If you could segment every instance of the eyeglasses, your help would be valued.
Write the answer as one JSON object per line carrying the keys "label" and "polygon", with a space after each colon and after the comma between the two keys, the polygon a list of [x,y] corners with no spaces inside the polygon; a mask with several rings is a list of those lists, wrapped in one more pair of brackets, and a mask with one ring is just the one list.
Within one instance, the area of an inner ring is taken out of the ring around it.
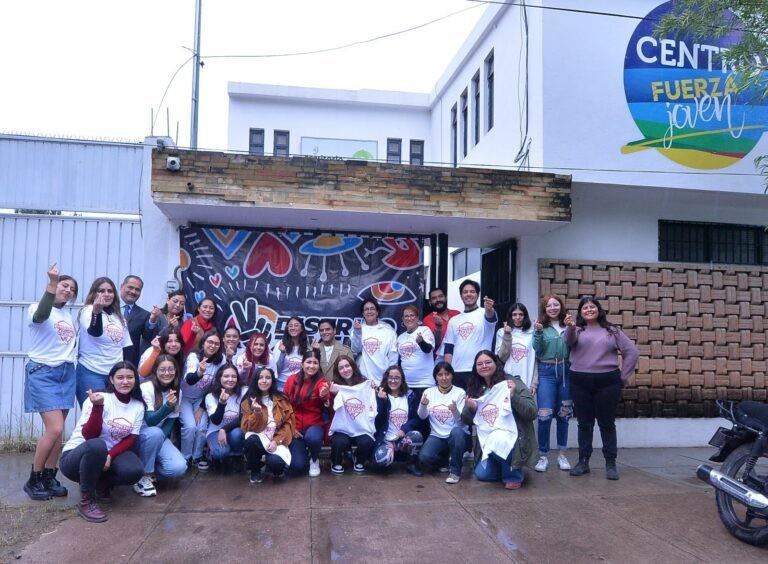
{"label": "eyeglasses", "polygon": [[480,367],[487,366],[492,366],[496,363],[494,361],[490,360],[488,361],[478,361],[476,364],[476,366]]}
{"label": "eyeglasses", "polygon": [[159,374],[175,374],[176,370],[173,368],[161,368],[157,370],[158,375]]}

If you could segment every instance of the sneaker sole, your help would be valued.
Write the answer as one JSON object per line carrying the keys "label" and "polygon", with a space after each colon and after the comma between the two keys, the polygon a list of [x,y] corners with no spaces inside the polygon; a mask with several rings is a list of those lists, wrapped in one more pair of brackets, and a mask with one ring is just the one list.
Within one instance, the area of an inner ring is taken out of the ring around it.
{"label": "sneaker sole", "polygon": [[38,501],[45,501],[49,500],[53,497],[50,493],[42,494],[38,494],[30,493],[27,488],[24,488],[25,493],[33,500]]}
{"label": "sneaker sole", "polygon": [[102,523],[107,521],[109,517],[105,516],[102,518],[95,518],[87,516],[81,512],[79,511],[78,510],[78,515],[82,518],[88,522],[95,523]]}

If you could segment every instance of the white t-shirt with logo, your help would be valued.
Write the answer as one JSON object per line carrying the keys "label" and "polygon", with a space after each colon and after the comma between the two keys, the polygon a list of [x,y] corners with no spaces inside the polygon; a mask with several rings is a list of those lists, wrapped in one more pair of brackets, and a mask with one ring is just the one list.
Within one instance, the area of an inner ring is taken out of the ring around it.
{"label": "white t-shirt with logo", "polygon": [[277,369],[278,390],[282,391],[286,381],[290,376],[299,372],[302,366],[302,354],[298,346],[294,346],[291,350],[284,353],[280,352],[280,341],[273,347],[271,357],[278,360],[282,354],[282,363]]}
{"label": "white t-shirt with logo", "polygon": [[81,310],[79,318],[79,346],[78,363],[90,370],[99,374],[107,375],[114,365],[123,360],[123,348],[133,345],[126,325],[114,314],[101,313],[103,331],[99,337],[92,337],[86,330],[90,327],[93,305],[87,305]]}
{"label": "white t-shirt with logo", "polygon": [[485,308],[479,307],[470,312],[460,313],[449,320],[444,342],[453,346],[452,366],[456,372],[468,372],[472,371],[475,356],[481,350],[486,349],[490,350],[492,345],[496,321],[488,321],[485,317]]}
{"label": "white t-shirt with logo", "polygon": [[397,335],[390,325],[381,321],[377,325],[368,325],[363,323],[360,333],[353,330],[353,349],[361,351],[357,361],[362,375],[379,384],[386,369],[390,366],[397,363]]}
{"label": "white t-shirt with logo", "polygon": [[329,430],[329,436],[336,432],[340,432],[352,437],[367,435],[373,438],[375,431],[374,419],[377,414],[376,394],[370,383],[366,381],[354,386],[339,386],[333,403],[334,415]]}
{"label": "white t-shirt with logo", "polygon": [[198,353],[190,353],[185,362],[184,376],[181,382],[181,391],[186,401],[197,401],[210,391],[212,385],[218,368],[226,361],[222,360],[220,364],[214,364],[209,362],[203,375],[193,386],[186,382],[186,375],[193,372],[197,372],[200,362],[198,357]]}
{"label": "white t-shirt with logo", "polygon": [[[127,404],[122,402],[112,393],[103,393],[104,403],[102,418],[101,438],[105,441],[108,450],[130,435],[139,435],[144,421],[145,407],[139,400],[132,398]],[[93,409],[93,405],[88,397],[82,405],[82,412],[75,429],[63,448],[64,452],[71,450],[85,442],[82,432],[82,428],[89,419]]]}
{"label": "white t-shirt with logo", "polygon": [[[464,407],[466,396],[465,391],[454,385],[446,394],[441,393],[436,385],[424,391],[423,396],[427,397],[429,401],[428,405],[419,404],[418,413],[422,419],[428,416],[431,428],[431,435],[441,438],[448,438],[453,428],[459,426],[465,433],[469,433],[468,426],[461,422],[460,415]],[[457,410],[456,417],[450,409],[451,402],[456,402]]]}
{"label": "white t-shirt with logo", "polygon": [[407,397],[401,396],[396,397],[389,394],[390,408],[388,426],[384,439],[388,441],[392,441],[396,440],[402,427],[408,421],[409,409]]}
{"label": "white t-shirt with logo", "polygon": [[206,435],[217,431],[230,423],[239,419],[240,415],[240,404],[247,390],[244,387],[236,389],[226,402],[222,419],[218,425],[210,421],[210,417],[216,412],[219,404],[219,399],[209,392],[205,397],[205,406],[209,419]]}
{"label": "white t-shirt with logo", "polygon": [[478,405],[473,421],[477,429],[477,435],[482,451],[482,459],[485,460],[492,451],[505,460],[517,442],[518,430],[511,405],[510,394],[507,381],[498,383],[488,390],[477,400]]}
{"label": "white t-shirt with logo", "polygon": [[397,347],[401,367],[405,375],[407,385],[412,388],[424,388],[433,386],[435,382],[432,374],[434,365],[433,351],[427,353],[423,352],[416,340],[417,335],[421,335],[424,341],[432,345],[434,350],[434,336],[431,330],[424,326],[419,326],[412,333],[404,332],[397,337]]}
{"label": "white t-shirt with logo", "polygon": [[[140,387],[141,392],[148,411],[157,411],[154,406],[155,404],[155,391],[153,383],[150,380],[141,384]],[[174,419],[179,417],[179,402],[177,402],[176,407],[155,426],[160,426],[166,419]],[[161,407],[167,402],[168,391],[163,391]],[[180,401],[181,395],[181,390],[176,398]]]}
{"label": "white t-shirt with logo", "polygon": [[[533,338],[533,330],[523,331],[521,329],[513,328],[511,334],[511,340],[509,356],[504,365],[504,372],[511,376],[518,376],[529,388],[533,379],[533,375],[535,366],[535,352],[532,346]],[[498,354],[503,343],[504,330],[500,329],[497,333],[496,338],[496,348],[495,352]]]}
{"label": "white t-shirt with logo", "polygon": [[[261,402],[265,405],[262,409],[266,409],[268,417],[267,425],[264,430],[258,433],[252,432],[246,432],[244,436],[246,440],[251,436],[256,435],[258,436],[265,450],[267,450],[268,446],[273,439],[277,428],[274,416],[274,403],[270,397],[263,397]],[[290,465],[291,461],[291,454],[289,448],[285,445],[277,445],[275,450],[272,454],[279,456],[285,463],[286,465]]]}
{"label": "white t-shirt with logo", "polygon": [[52,307],[49,317],[41,323],[34,323],[33,318],[39,304],[35,303],[28,307],[28,321],[30,329],[31,345],[28,355],[32,361],[53,367],[58,366],[66,362],[74,363],[76,356],[77,332],[75,324],[69,311],[62,308]]}

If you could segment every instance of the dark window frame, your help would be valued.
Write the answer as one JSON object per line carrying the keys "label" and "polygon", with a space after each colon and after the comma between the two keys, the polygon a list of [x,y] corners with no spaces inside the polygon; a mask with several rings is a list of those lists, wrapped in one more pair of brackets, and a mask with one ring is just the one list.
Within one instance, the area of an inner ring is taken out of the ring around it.
{"label": "dark window frame", "polygon": [[[249,128],[249,154],[260,156],[264,156],[265,144],[265,130],[262,128]],[[254,136],[261,135],[261,143],[254,142]]]}
{"label": "dark window frame", "polygon": [[[274,130],[273,141],[273,156],[278,157],[290,157],[290,132],[287,130]],[[278,143],[278,137],[285,134],[285,143]]]}
{"label": "dark window frame", "polygon": [[480,138],[480,106],[481,102],[480,87],[480,71],[478,70],[472,78],[472,86],[473,108],[472,107],[473,135],[474,145],[478,145]]}
{"label": "dark window frame", "polygon": [[468,152],[468,124],[469,114],[468,103],[469,105],[468,96],[468,91],[466,88],[462,93],[460,97],[461,121],[462,156],[466,159]]}
{"label": "dark window frame", "polygon": [[[386,159],[387,163],[392,164],[401,164],[402,160],[402,138],[387,138],[387,142],[386,148],[387,152]],[[390,145],[396,145],[397,151],[391,150]]]}
{"label": "dark window frame", "polygon": [[[410,140],[409,153],[409,161],[411,165],[424,166],[424,140]],[[416,151],[415,148],[419,148]]]}
{"label": "dark window frame", "polygon": [[478,248],[462,248],[452,252],[452,280],[457,280],[482,270],[482,249]]}
{"label": "dark window frame", "polygon": [[768,234],[762,226],[717,223],[658,220],[658,255],[660,261],[671,262],[703,263],[745,265],[768,265]]}
{"label": "dark window frame", "polygon": [[490,131],[493,127],[494,123],[494,85],[495,81],[494,66],[494,51],[492,50],[485,60],[485,71],[486,93],[486,132]]}
{"label": "dark window frame", "polygon": [[455,103],[451,110],[451,129],[452,151],[452,166],[455,168],[458,164],[458,137],[457,106]]}

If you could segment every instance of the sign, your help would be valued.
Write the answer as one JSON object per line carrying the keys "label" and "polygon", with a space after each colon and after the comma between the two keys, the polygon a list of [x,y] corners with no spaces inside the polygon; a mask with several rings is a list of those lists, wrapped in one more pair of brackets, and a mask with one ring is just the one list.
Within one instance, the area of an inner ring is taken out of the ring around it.
{"label": "sign", "polygon": [[378,154],[376,141],[325,138],[302,137],[300,150],[302,155],[321,157],[334,157],[363,160],[375,160]]}
{"label": "sign", "polygon": [[326,317],[337,320],[337,337],[350,336],[354,319],[361,317],[360,308],[363,300],[374,297],[382,307],[381,318],[397,329],[402,317],[402,308],[409,303],[420,307],[423,300],[424,276],[422,238],[414,237],[263,230],[215,227],[194,224],[180,229],[180,271],[189,311],[206,296],[213,298],[217,305],[217,323],[220,331],[234,325],[240,329],[244,342],[254,332],[266,333],[273,343],[282,338],[288,319],[293,315],[301,318],[309,335],[316,335],[318,321]]}
{"label": "sign", "polygon": [[[768,123],[768,100],[755,98],[756,90],[737,91],[737,78],[732,69],[723,59],[729,47],[740,40],[741,32],[733,32],[721,38],[706,38],[695,41],[687,36],[672,38],[655,38],[654,29],[660,19],[671,12],[673,2],[668,1],[653,10],[638,25],[631,37],[625,54],[624,73],[624,88],[629,111],[644,138],[627,143],[621,150],[624,155],[653,148],[671,160],[686,167],[697,169],[720,169],[735,164],[747,155],[759,141]],[[733,17],[729,12],[724,12],[724,17]]]}

